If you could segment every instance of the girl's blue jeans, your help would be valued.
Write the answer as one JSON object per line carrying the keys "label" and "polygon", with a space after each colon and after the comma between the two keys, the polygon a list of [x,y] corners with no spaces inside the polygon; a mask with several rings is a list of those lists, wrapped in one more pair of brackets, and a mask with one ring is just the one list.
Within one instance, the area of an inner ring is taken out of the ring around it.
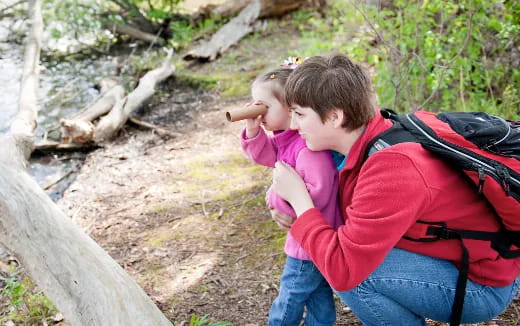
{"label": "girl's blue jeans", "polygon": [[280,282],[280,289],[278,297],[274,300],[269,313],[269,326],[299,326],[302,320],[305,306],[307,309],[307,313],[305,317],[305,326],[326,326],[333,325],[336,319],[335,307],[332,290],[312,261],[296,259],[288,256],[287,258]]}
{"label": "girl's blue jeans", "polygon": [[[425,325],[425,317],[439,322],[449,322],[454,297],[458,271],[454,265],[447,261],[426,256],[395,248],[389,254],[384,261],[368,278],[355,288],[349,291],[341,292],[336,292],[341,299],[366,326],[399,325]],[[517,293],[520,281],[520,276],[513,284],[503,287],[493,287],[481,285],[468,280],[463,311],[462,323],[476,323],[489,320],[498,315],[505,310]]]}

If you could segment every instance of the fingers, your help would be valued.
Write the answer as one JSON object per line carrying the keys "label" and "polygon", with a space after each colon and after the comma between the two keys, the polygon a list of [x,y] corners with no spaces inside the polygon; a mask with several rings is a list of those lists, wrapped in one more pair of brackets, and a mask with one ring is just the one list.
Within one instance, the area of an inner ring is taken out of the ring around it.
{"label": "fingers", "polygon": [[290,231],[290,227],[282,224],[280,222],[276,221],[275,221],[280,228],[286,231]]}
{"label": "fingers", "polygon": [[277,224],[279,227],[287,231],[289,231],[295,219],[294,217],[284,214],[276,210],[272,209],[270,211],[273,219]]}

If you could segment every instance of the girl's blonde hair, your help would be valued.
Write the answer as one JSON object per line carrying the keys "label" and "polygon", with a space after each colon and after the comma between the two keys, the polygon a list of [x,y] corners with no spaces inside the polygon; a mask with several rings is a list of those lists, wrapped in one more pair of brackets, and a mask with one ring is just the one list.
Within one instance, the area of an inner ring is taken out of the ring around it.
{"label": "girl's blonde hair", "polygon": [[252,87],[260,83],[272,83],[273,86],[272,89],[273,94],[279,102],[285,105],[286,101],[285,93],[284,88],[289,76],[294,69],[286,67],[279,67],[281,68],[274,69],[263,74],[258,76],[253,82]]}

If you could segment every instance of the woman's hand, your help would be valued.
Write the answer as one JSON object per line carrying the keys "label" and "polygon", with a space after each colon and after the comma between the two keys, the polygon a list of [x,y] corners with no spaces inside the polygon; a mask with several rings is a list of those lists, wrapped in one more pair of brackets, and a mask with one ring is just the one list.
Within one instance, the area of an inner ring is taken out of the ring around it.
{"label": "woman's hand", "polygon": [[273,182],[271,188],[271,190],[290,203],[298,216],[307,210],[314,207],[314,205],[304,182],[300,175],[290,166],[281,162],[276,162],[274,171],[273,172]]}

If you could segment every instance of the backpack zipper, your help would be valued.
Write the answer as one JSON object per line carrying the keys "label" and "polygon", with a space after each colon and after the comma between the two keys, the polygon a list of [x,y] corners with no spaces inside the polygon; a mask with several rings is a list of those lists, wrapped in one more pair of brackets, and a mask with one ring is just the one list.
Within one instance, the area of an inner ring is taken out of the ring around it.
{"label": "backpack zipper", "polygon": [[[412,119],[410,115],[406,115],[407,120],[425,136],[432,141],[437,144],[451,151],[463,156],[477,164],[485,170],[487,170],[488,174],[493,177],[496,181],[500,183],[503,189],[507,194],[512,195],[509,191],[509,186],[508,181],[511,181],[515,183],[520,186],[520,181],[513,177],[511,177],[507,172],[507,179],[501,178],[502,172],[497,172],[497,168],[490,165],[484,162],[466,154],[454,148],[439,141],[430,135],[427,131],[422,128],[414,121]],[[520,201],[520,198],[517,198],[517,196],[512,196],[516,199]]]}
{"label": "backpack zipper", "polygon": [[507,121],[499,117],[493,116],[498,119],[506,126],[507,130],[506,135],[501,139],[493,143],[492,145],[495,146],[505,140],[510,135],[511,131],[511,127]]}

